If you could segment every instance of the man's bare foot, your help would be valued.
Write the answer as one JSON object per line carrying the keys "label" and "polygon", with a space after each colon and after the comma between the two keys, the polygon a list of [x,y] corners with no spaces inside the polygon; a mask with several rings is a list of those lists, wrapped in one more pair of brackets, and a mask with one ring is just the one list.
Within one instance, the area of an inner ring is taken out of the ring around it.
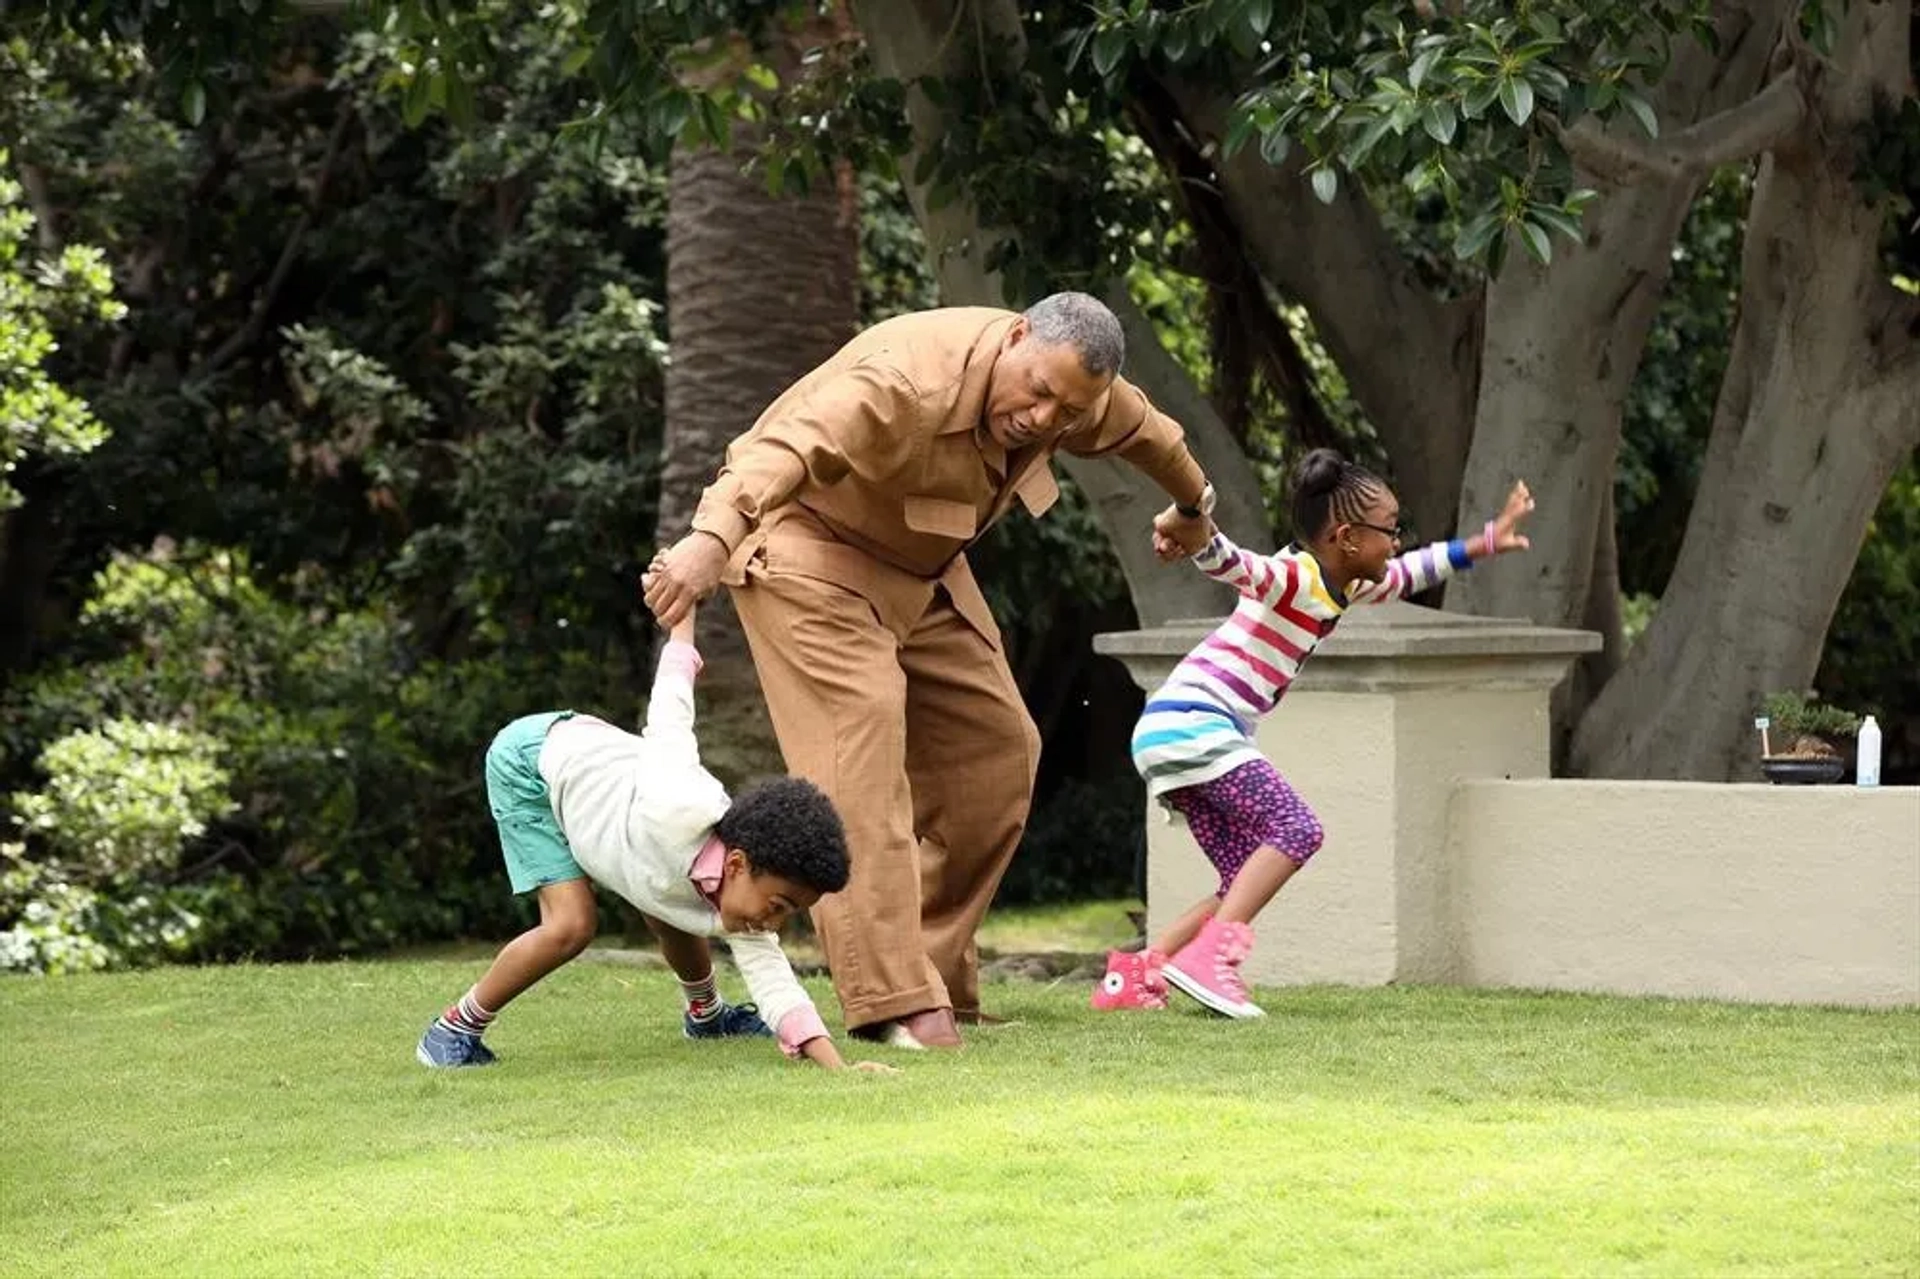
{"label": "man's bare foot", "polygon": [[932,1048],[960,1048],[962,1043],[952,1010],[945,1008],[935,1008],[856,1028],[849,1032],[852,1037],[882,1043],[893,1047],[916,1051]]}

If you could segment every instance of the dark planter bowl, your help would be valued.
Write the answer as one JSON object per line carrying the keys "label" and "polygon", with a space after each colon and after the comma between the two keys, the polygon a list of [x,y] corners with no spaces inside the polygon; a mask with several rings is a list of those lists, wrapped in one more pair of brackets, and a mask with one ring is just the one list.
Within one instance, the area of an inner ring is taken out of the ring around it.
{"label": "dark planter bowl", "polygon": [[1843,758],[1832,757],[1763,758],[1763,772],[1767,779],[1776,784],[1830,784],[1840,779],[1846,771],[1847,765]]}

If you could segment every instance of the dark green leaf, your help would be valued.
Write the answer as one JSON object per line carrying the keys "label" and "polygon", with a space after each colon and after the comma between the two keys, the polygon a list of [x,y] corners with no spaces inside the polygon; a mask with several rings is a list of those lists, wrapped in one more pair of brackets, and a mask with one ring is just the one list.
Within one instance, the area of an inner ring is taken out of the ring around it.
{"label": "dark green leaf", "polygon": [[697,101],[703,132],[707,141],[717,147],[724,148],[729,145],[731,138],[730,123],[724,110],[718,101],[711,97],[701,96]]}
{"label": "dark green leaf", "polygon": [[472,86],[455,71],[449,70],[446,79],[446,110],[450,119],[462,128],[470,127],[476,119],[476,103]]}
{"label": "dark green leaf", "polygon": [[1463,105],[1463,114],[1469,119],[1476,119],[1483,115],[1491,104],[1500,94],[1501,82],[1491,77],[1477,83],[1467,91]]}
{"label": "dark green leaf", "polygon": [[1222,158],[1232,158],[1252,135],[1255,129],[1254,116],[1245,110],[1236,112],[1222,142]]}
{"label": "dark green leaf", "polygon": [[1583,232],[1579,218],[1555,206],[1541,204],[1530,207],[1528,216],[1549,229],[1577,242],[1583,240]]}
{"label": "dark green leaf", "polygon": [[1499,99],[1506,113],[1515,126],[1524,125],[1532,114],[1534,96],[1531,84],[1515,75],[1500,82]]}
{"label": "dark green leaf", "polygon": [[1262,157],[1271,165],[1278,166],[1284,163],[1290,149],[1290,137],[1284,130],[1275,129],[1263,134],[1260,148]]}
{"label": "dark green leaf", "polygon": [[1273,15],[1273,5],[1271,0],[1250,0],[1246,7],[1245,14],[1248,30],[1257,38],[1264,38],[1270,27]]}
{"label": "dark green leaf", "polygon": [[1504,228],[1500,226],[1499,231],[1488,243],[1486,254],[1486,269],[1490,277],[1497,279],[1504,264],[1508,248],[1509,240]]}
{"label": "dark green leaf", "polygon": [[1330,165],[1324,165],[1313,172],[1311,183],[1315,195],[1323,204],[1331,204],[1338,190],[1338,174]]}
{"label": "dark green leaf", "polygon": [[1444,45],[1433,45],[1418,55],[1409,69],[1409,83],[1416,90],[1420,88],[1430,72],[1434,64],[1444,51]]}
{"label": "dark green leaf", "polygon": [[1249,24],[1240,22],[1229,23],[1226,29],[1227,38],[1237,55],[1243,58],[1252,58],[1261,51],[1262,38],[1252,30]]}
{"label": "dark green leaf", "polygon": [[1472,260],[1480,254],[1500,227],[1499,214],[1493,211],[1486,211],[1466,223],[1457,235],[1454,246],[1455,255],[1464,260]]}
{"label": "dark green leaf", "polygon": [[1394,124],[1391,116],[1378,116],[1364,128],[1343,155],[1343,162],[1351,169],[1358,169]]}
{"label": "dark green leaf", "polygon": [[692,113],[692,103],[686,92],[674,91],[665,96],[660,105],[660,130],[663,136],[669,139],[677,139]]}
{"label": "dark green leaf", "polygon": [[1103,77],[1110,75],[1125,53],[1128,45],[1128,34],[1123,28],[1113,27],[1102,31],[1095,39],[1093,45],[1093,62],[1096,71]]}
{"label": "dark green leaf", "polygon": [[1434,100],[1427,103],[1422,110],[1421,122],[1428,135],[1441,145],[1450,145],[1455,135],[1458,120],[1451,102],[1444,100]]}
{"label": "dark green leaf", "polygon": [[1586,88],[1579,84],[1572,84],[1563,91],[1560,100],[1560,117],[1563,124],[1569,126],[1576,122],[1587,110]]}
{"label": "dark green leaf", "polygon": [[1623,88],[1619,94],[1621,106],[1633,115],[1650,138],[1658,138],[1658,121],[1651,104],[1636,92]]}
{"label": "dark green leaf", "polygon": [[1171,62],[1178,63],[1183,59],[1188,50],[1192,26],[1188,20],[1181,18],[1170,23],[1160,45],[1165,55]]}
{"label": "dark green leaf", "polygon": [[181,111],[188,124],[197,128],[205,117],[206,97],[204,85],[197,79],[189,79],[183,88],[181,102]]}
{"label": "dark green leaf", "polygon": [[1077,67],[1094,35],[1092,27],[1078,29],[1068,40],[1064,61],[1067,70],[1071,71]]}
{"label": "dark green leaf", "polygon": [[1519,230],[1525,246],[1532,257],[1543,266],[1551,263],[1552,255],[1551,241],[1547,231],[1531,220],[1522,220],[1519,224]]}
{"label": "dark green leaf", "polygon": [[416,127],[424,121],[430,107],[432,86],[430,75],[423,70],[416,72],[404,95],[402,107],[404,121],[410,127]]}

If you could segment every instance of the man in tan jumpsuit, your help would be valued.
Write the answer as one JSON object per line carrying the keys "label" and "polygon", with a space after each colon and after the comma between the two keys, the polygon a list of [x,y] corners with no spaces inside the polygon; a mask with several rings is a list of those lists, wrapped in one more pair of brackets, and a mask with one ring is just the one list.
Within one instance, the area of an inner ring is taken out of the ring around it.
{"label": "man in tan jumpsuit", "polygon": [[[645,599],[664,626],[723,580],[732,591],[788,767],[833,797],[847,826],[853,878],[846,890],[823,899],[813,913],[850,1032],[908,1047],[959,1045],[955,1021],[980,1019],[975,933],[1026,824],[1040,742],[1001,649],[1000,633],[966,562],[965,549],[1018,501],[1038,518],[1059,496],[1049,459],[1061,447],[1083,457],[1118,455],[1155,480],[1175,501],[1155,522],[1162,534],[1200,515],[1212,495],[1177,426],[1118,374],[1125,341],[1112,312],[1089,294],[1054,294],[1022,315],[990,308],[952,308],[907,315],[871,327],[778,398],[728,450],[725,466],[703,496],[688,536],[655,559]],[[1165,536],[1155,542],[1165,558],[1180,554]]]}

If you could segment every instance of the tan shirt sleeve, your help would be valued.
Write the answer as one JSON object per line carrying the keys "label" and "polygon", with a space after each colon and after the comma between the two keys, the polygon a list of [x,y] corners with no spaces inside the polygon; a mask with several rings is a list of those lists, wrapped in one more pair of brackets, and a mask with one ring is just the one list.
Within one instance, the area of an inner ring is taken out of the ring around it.
{"label": "tan shirt sleeve", "polygon": [[911,383],[898,370],[880,364],[859,364],[796,393],[729,446],[722,471],[702,495],[691,527],[721,539],[730,555],[754,527],[809,486],[830,487],[851,474],[875,480],[898,471],[911,456],[918,423],[918,398]]}
{"label": "tan shirt sleeve", "polygon": [[1060,446],[1078,456],[1093,458],[1116,454],[1152,479],[1179,504],[1197,505],[1206,481],[1201,469],[1188,450],[1180,425],[1153,406],[1144,393],[1124,378],[1116,378],[1107,394],[1104,412],[1098,419],[1063,436]]}

